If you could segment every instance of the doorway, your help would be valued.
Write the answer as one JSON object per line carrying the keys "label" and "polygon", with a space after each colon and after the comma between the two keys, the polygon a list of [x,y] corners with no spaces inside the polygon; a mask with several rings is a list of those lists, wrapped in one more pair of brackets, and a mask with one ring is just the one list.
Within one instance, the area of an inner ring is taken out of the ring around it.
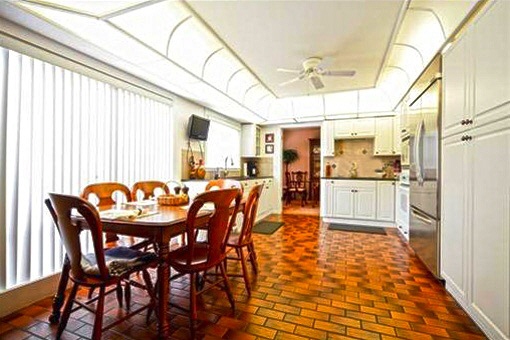
{"label": "doorway", "polygon": [[288,128],[282,129],[282,147],[283,151],[282,166],[282,214],[288,214],[319,216],[320,194],[320,166],[321,162],[320,145],[320,127],[316,126],[310,127]]}

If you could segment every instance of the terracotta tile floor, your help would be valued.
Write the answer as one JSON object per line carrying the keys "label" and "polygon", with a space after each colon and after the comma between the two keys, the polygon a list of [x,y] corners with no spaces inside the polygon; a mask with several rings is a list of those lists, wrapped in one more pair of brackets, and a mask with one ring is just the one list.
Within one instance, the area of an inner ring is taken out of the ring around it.
{"label": "terracotta tile floor", "polygon": [[[388,230],[388,236],[327,230],[327,225],[320,223],[318,217],[294,215],[270,216],[270,220],[283,220],[286,224],[272,235],[254,235],[259,258],[260,273],[254,281],[252,296],[247,297],[241,279],[232,279],[236,298],[236,310],[233,314],[224,293],[214,289],[204,294],[199,311],[198,338],[251,339],[392,339],[396,338],[417,339],[484,339],[483,335],[464,312],[431,276],[392,230]],[[0,339],[53,338],[57,328],[46,323],[52,299],[45,299],[0,321]],[[143,316],[136,316],[104,334],[104,339],[155,339],[156,325],[154,321],[147,327]],[[72,315],[63,339],[89,338],[93,319],[88,312],[81,310]],[[172,309],[170,316],[172,339],[189,339],[188,319],[182,312]],[[187,306],[187,279],[172,282],[171,295],[173,301]],[[114,296],[110,295],[106,306],[108,319],[113,319],[124,312],[118,307]],[[146,300],[137,290],[133,289],[133,302]]]}

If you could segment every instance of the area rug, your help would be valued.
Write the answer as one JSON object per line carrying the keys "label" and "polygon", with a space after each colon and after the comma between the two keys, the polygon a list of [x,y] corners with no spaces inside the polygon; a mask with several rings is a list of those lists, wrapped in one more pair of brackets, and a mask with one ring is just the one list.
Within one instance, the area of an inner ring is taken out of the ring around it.
{"label": "area rug", "polygon": [[252,232],[254,233],[265,234],[269,235],[274,233],[276,231],[282,226],[285,224],[283,222],[279,222],[261,221],[254,225],[253,228]]}
{"label": "area rug", "polygon": [[382,227],[376,227],[366,226],[356,225],[334,224],[330,224],[328,228],[330,230],[335,230],[353,232],[369,233],[373,234],[377,234],[386,235],[386,230]]}

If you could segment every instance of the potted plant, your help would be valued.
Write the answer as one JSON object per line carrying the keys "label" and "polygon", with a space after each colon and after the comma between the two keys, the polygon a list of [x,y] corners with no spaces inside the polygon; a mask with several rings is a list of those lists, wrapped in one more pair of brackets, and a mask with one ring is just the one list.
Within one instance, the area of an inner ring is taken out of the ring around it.
{"label": "potted plant", "polygon": [[299,157],[297,150],[293,149],[286,149],[284,150],[283,151],[282,160],[285,164],[285,171],[288,172],[288,170],[289,164],[290,164],[296,161]]}

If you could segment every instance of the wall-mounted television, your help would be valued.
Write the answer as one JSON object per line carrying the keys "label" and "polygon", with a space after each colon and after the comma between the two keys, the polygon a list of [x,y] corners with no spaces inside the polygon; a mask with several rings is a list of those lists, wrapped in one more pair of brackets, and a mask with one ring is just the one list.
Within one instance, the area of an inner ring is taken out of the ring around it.
{"label": "wall-mounted television", "polygon": [[195,115],[191,115],[189,119],[188,126],[188,136],[190,139],[203,140],[203,141],[207,140],[209,127],[210,123],[210,120]]}

